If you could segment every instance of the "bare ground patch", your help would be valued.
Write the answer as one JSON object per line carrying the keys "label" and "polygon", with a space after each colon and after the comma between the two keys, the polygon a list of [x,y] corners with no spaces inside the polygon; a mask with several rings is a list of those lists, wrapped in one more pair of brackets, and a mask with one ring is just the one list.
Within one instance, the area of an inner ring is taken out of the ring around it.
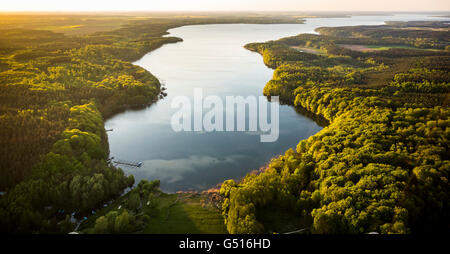
{"label": "bare ground patch", "polygon": [[301,47],[295,46],[290,47],[294,49],[295,49],[301,52],[313,54],[320,54],[320,52],[318,50],[310,48]]}

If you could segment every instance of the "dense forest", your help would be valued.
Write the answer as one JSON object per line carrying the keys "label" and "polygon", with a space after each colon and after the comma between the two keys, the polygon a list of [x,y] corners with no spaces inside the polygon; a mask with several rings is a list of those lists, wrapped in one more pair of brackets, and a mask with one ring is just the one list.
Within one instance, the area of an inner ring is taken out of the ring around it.
{"label": "dense forest", "polygon": [[[295,150],[291,149],[281,156],[273,159],[266,168],[249,174],[239,181],[229,180],[222,184],[220,192],[225,198],[222,206],[228,233],[263,233],[280,232],[280,225],[285,218],[311,233],[402,233],[449,232],[450,222],[449,218],[450,190],[449,180],[450,166],[449,154],[450,120],[449,100],[450,84],[450,36],[448,23],[438,22],[393,22],[382,26],[367,26],[324,28],[316,29],[320,34],[304,34],[265,43],[254,43],[246,45],[247,49],[261,53],[267,66],[275,69],[273,77],[263,89],[266,96],[279,96],[283,102],[316,115],[330,124],[317,134],[299,142]],[[377,50],[357,50],[375,45],[383,45],[388,48]],[[307,48],[318,54],[302,52],[299,48]]]}
{"label": "dense forest", "polygon": [[[323,130],[269,163],[266,168],[248,174],[244,179],[224,181],[220,189],[223,216],[228,233],[280,233],[283,223],[292,223],[310,233],[423,233],[449,230],[449,176],[450,168],[448,140],[450,135],[449,105],[450,79],[449,25],[442,22],[390,22],[382,26],[318,28],[319,34],[304,34],[269,42],[247,44],[246,48],[261,54],[266,65],[276,70],[264,89],[265,96],[280,96],[282,102],[293,106],[327,124]],[[184,25],[220,23],[298,23],[303,21],[292,17],[231,16],[127,18],[120,19],[113,30],[105,28],[110,19],[95,21],[90,17],[71,16],[70,22],[84,22],[80,29],[72,23],[61,23],[61,17],[36,16],[2,16],[0,35],[0,129],[0,233],[67,233],[75,229],[74,217],[79,221],[86,216],[88,221],[80,227],[83,233],[124,233],[149,232],[150,215],[167,224],[165,211],[178,201],[177,197],[159,192],[159,181],[135,183],[133,176],[128,176],[110,163],[107,137],[104,127],[104,119],[126,108],[152,104],[160,96],[161,85],[152,74],[131,62],[166,43],[179,42],[179,38],[163,37],[168,29]],[[215,216],[209,222],[221,232]],[[60,24],[61,28],[46,29],[49,23]],[[127,194],[117,199],[127,187],[133,187]],[[114,210],[110,204],[114,199],[117,204]],[[204,224],[204,216],[197,219]]]}
{"label": "dense forest", "polygon": [[81,37],[70,37],[48,31],[17,29],[0,30],[1,68],[0,76],[1,118],[0,188],[7,191],[0,201],[1,228],[7,232],[58,232],[58,223],[72,212],[89,213],[91,209],[119,194],[125,187],[133,185],[135,180],[126,178],[122,171],[111,166],[107,161],[109,150],[102,119],[125,107],[149,104],[156,99],[160,91],[160,85],[157,79],[146,71],[129,63],[143,54],[165,43],[179,41],[177,38],[159,38],[161,31],[150,31],[146,33],[139,33],[139,38],[131,37],[127,28],[113,33],[99,33],[94,35]]}
{"label": "dense forest", "polygon": [[163,37],[168,29],[184,25],[222,23],[302,23],[298,18],[283,16],[240,16],[225,15],[194,17],[184,16],[166,17],[162,16],[143,18],[123,16],[118,17],[83,15],[12,15],[1,14],[0,19],[0,146],[0,232],[34,233],[67,232],[74,228],[73,219],[80,219],[119,195],[127,188],[134,185],[133,176],[126,177],[121,169],[115,168],[109,161],[109,149],[104,127],[104,119],[123,109],[150,104],[160,96],[161,84],[151,73],[130,63],[164,44],[178,42],[181,38]]}

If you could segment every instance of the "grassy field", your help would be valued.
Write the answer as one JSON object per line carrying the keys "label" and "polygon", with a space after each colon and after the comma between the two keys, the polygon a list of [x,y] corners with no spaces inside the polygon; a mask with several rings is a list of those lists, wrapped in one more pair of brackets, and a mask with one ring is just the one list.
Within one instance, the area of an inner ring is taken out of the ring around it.
{"label": "grassy field", "polygon": [[[393,48],[410,49],[418,49],[420,50],[422,48],[411,47],[413,46],[397,45],[367,45],[366,47],[371,49],[380,50],[388,50]],[[433,50],[431,49],[422,49],[425,50]]]}
{"label": "grassy field", "polygon": [[184,194],[161,194],[160,201],[156,211],[145,211],[150,214],[151,219],[142,233],[185,234],[208,234],[227,233],[224,223],[224,220],[219,209],[214,207],[211,205],[203,205],[202,196],[198,195]]}
{"label": "grassy field", "polygon": [[[145,226],[143,230],[135,233],[152,234],[226,234],[227,232],[224,224],[224,220],[219,209],[209,204],[204,203],[204,196],[200,194],[172,194],[160,193],[158,198],[156,207],[150,207],[144,204],[137,213],[141,215],[145,214],[149,216],[150,220]],[[111,205],[97,211],[95,215],[90,216],[85,222],[83,222],[77,232],[86,233],[94,227],[96,219],[112,211],[119,211],[125,207],[128,194],[116,199]]]}
{"label": "grassy field", "polygon": [[339,46],[352,50],[362,52],[366,52],[377,51],[395,49],[405,49],[424,50],[436,50],[434,49],[426,49],[418,48],[410,46],[402,45],[366,45],[348,44],[338,44]]}

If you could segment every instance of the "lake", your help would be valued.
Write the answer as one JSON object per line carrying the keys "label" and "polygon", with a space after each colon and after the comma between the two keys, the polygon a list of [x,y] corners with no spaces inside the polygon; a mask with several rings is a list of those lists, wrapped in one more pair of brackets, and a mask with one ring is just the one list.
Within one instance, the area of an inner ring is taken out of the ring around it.
{"label": "lake", "polygon": [[323,129],[312,120],[298,113],[291,106],[281,105],[279,109],[279,140],[271,143],[261,143],[259,132],[174,132],[171,127],[171,117],[178,109],[171,108],[172,98],[181,95],[189,96],[192,100],[194,88],[202,88],[204,95],[216,95],[222,98],[226,96],[260,96],[266,83],[272,78],[273,70],[265,66],[260,55],[242,48],[246,44],[252,42],[261,42],[304,33],[314,33],[315,28],[323,26],[380,25],[389,20],[401,21],[416,20],[436,20],[440,18],[417,14],[404,14],[389,16],[355,16],[348,18],[329,18],[307,19],[305,24],[231,24],[186,26],[168,30],[171,36],[180,37],[184,41],[174,44],[169,44],[147,54],[135,63],[154,74],[166,87],[167,97],[144,109],[138,110],[129,110],[116,115],[105,122],[105,128],[114,130],[108,133],[111,155],[117,159],[144,162],[141,168],[122,167],[127,174],[134,174],[137,183],[142,179],[160,179],[161,189],[166,192],[175,192],[179,190],[204,190],[228,179],[240,179],[253,169],[258,169],[269,162],[271,158],[284,153],[289,148],[295,148],[299,141],[308,138]]}

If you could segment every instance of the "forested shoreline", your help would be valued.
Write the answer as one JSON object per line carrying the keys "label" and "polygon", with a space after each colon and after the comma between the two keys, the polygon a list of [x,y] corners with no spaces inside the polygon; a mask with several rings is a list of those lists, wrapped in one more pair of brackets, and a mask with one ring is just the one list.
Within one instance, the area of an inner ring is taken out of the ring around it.
{"label": "forested shoreline", "polygon": [[109,151],[107,138],[104,128],[103,119],[127,107],[147,105],[156,100],[160,92],[160,82],[147,71],[130,63],[144,54],[166,43],[177,42],[179,38],[160,38],[164,30],[150,31],[146,34],[135,30],[137,36],[130,36],[130,29],[102,33],[81,37],[70,37],[47,31],[11,29],[1,31],[2,62],[5,67],[0,75],[1,79],[1,122],[3,131],[1,133],[1,188],[7,191],[0,201],[1,227],[3,232],[67,232],[72,212],[79,216],[90,214],[91,210],[120,194],[125,188],[134,185],[133,177],[126,177],[123,172],[108,163]]}
{"label": "forested shoreline", "polygon": [[[108,142],[104,127],[104,119],[126,108],[149,105],[158,99],[162,86],[152,74],[142,68],[131,64],[145,54],[167,43],[180,42],[180,38],[162,36],[167,34],[168,29],[185,25],[224,23],[302,23],[298,18],[279,16],[266,17],[254,16],[207,16],[199,18],[191,17],[161,17],[125,20],[119,29],[84,34],[79,32],[71,36],[47,30],[45,25],[60,22],[66,27],[71,24],[63,21],[90,23],[90,16],[53,17],[44,15],[28,16],[2,15],[2,27],[8,27],[0,29],[0,126],[2,130],[0,134],[0,190],[5,193],[0,197],[0,231],[10,233],[63,233],[71,231],[75,226],[72,219],[80,219],[121,194],[125,188],[133,186],[134,180],[132,176],[126,177],[122,170],[110,165]],[[34,21],[42,23],[43,28],[35,29]],[[102,26],[104,21],[100,20],[92,23]]]}
{"label": "forested shoreline", "polygon": [[[308,233],[426,233],[449,232],[449,187],[448,180],[450,169],[448,140],[450,135],[449,104],[450,81],[449,70],[450,59],[448,31],[434,31],[427,28],[448,28],[448,24],[441,22],[399,22],[380,26],[319,28],[320,35],[304,34],[264,43],[251,43],[244,47],[262,55],[266,65],[275,69],[273,77],[264,88],[264,96],[278,96],[285,103],[325,118],[330,124],[317,134],[299,142],[295,150],[291,149],[281,156],[272,160],[267,168],[250,174],[240,181],[228,180],[222,184],[220,192],[225,198],[222,208],[228,233],[278,233],[288,226],[305,229]],[[360,52],[343,47],[339,44],[362,45],[392,45],[391,49]],[[313,51],[324,51],[325,55],[300,52],[298,47],[306,47]],[[416,49],[397,48],[405,45]]]}
{"label": "forested shoreline", "polygon": [[[319,28],[320,35],[304,34],[269,42],[247,44],[246,48],[261,54],[266,65],[276,70],[264,89],[264,96],[280,96],[281,101],[313,116],[326,127],[321,132],[299,143],[296,150],[289,149],[286,154],[272,160],[268,167],[239,181],[229,180],[223,183],[220,190],[223,216],[229,233],[279,233],[287,228],[302,227],[309,233],[416,233],[449,231],[449,191],[448,176],[450,168],[448,141],[450,134],[449,106],[450,78],[448,74],[450,63],[448,24],[440,22],[393,22],[383,26]],[[163,37],[168,29],[185,25],[224,23],[301,23],[297,17],[257,17],[159,18],[128,21],[118,29],[71,36],[46,30],[13,27],[0,30],[0,123],[1,127],[0,190],[6,193],[0,197],[0,233],[66,233],[74,230],[73,218],[93,217],[82,230],[87,233],[133,233],[145,229],[149,219],[146,215],[159,210],[160,202],[173,201],[158,190],[160,182],[141,182],[118,202],[115,212],[107,204],[121,195],[126,188],[134,185],[134,178],[126,175],[108,161],[109,151],[104,119],[128,107],[149,105],[160,96],[161,84],[152,74],[131,63],[147,53],[165,44],[179,42],[181,38]],[[388,50],[357,51],[347,45],[382,46]],[[301,52],[299,46],[318,54]],[[95,216],[91,215],[93,210],[106,212]]]}

